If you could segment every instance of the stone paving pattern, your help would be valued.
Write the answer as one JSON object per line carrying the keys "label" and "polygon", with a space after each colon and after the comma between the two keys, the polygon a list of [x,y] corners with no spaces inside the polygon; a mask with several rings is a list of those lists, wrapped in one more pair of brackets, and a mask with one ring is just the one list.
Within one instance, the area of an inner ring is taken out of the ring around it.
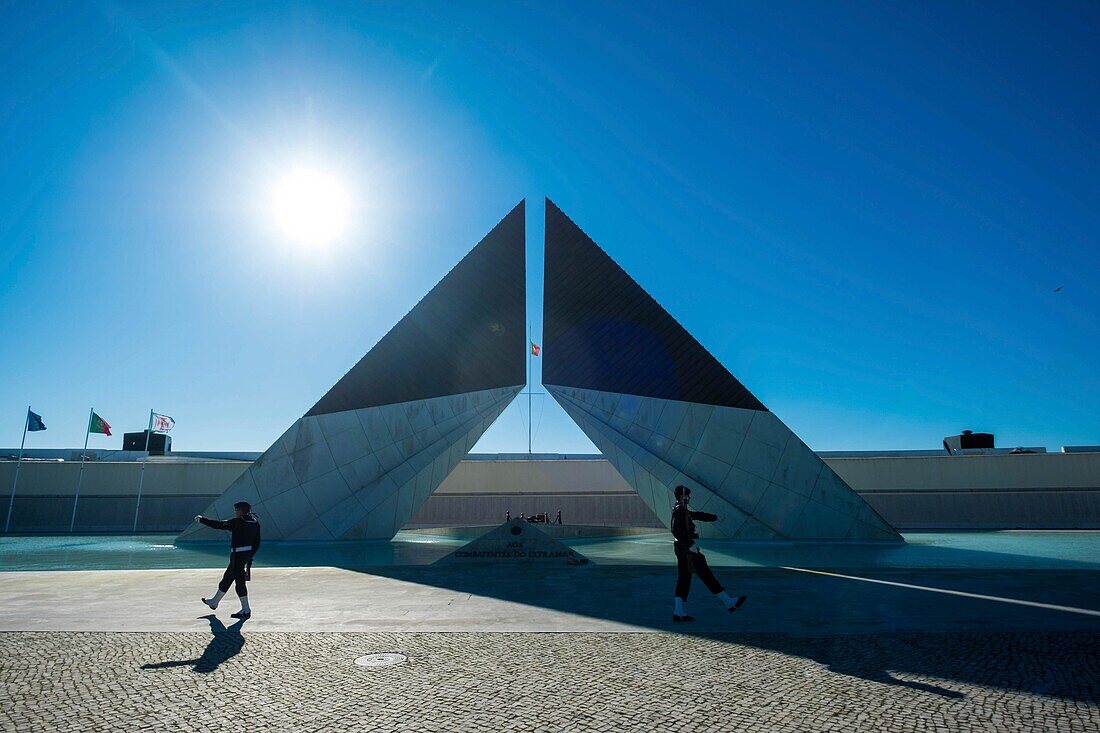
{"label": "stone paving pattern", "polygon": [[[1100,634],[1089,632],[1039,633],[889,634],[797,637],[775,634],[686,635],[657,633],[320,633],[227,631],[215,620],[216,634],[188,633],[16,632],[0,634],[0,731],[440,731],[806,731],[811,730],[946,731],[1100,731]],[[409,662],[383,670],[356,667],[354,657],[379,650],[407,653]]]}

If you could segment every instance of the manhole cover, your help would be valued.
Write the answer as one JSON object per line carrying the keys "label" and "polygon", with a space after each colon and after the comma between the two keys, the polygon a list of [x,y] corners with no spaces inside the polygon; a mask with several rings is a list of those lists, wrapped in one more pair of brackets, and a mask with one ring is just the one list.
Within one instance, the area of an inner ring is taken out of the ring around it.
{"label": "manhole cover", "polygon": [[354,660],[357,665],[368,667],[385,667],[392,666],[406,662],[407,656],[399,653],[374,653],[361,656]]}

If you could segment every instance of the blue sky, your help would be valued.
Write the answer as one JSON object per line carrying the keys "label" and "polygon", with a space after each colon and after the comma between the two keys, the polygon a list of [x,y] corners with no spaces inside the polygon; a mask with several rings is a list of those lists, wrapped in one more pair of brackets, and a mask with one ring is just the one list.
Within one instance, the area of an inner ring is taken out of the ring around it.
{"label": "blue sky", "polygon": [[[1097,135],[1100,6],[1094,3],[417,3],[14,3],[0,7],[0,417],[0,446],[18,445],[28,402],[50,427],[28,439],[31,447],[80,446],[90,405],[121,432],[143,429],[149,407],[176,417],[176,448],[262,450],[329,387],[520,199],[527,196],[531,320],[540,329],[542,197],[550,196],[814,449],[936,448],[941,437],[964,428],[997,432],[1000,445],[1100,444],[1100,146]],[[266,203],[273,181],[303,160],[348,180],[356,204],[350,232],[325,248],[294,245],[272,229]],[[535,397],[535,451],[588,452],[593,446],[551,401]],[[478,451],[526,451],[526,400],[521,399],[485,434]],[[121,447],[121,438],[94,437],[94,447]]]}

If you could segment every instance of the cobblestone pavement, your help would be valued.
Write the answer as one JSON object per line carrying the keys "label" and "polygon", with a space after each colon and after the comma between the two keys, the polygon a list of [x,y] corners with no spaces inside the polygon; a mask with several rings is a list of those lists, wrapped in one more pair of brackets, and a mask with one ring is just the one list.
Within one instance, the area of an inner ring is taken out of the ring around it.
{"label": "cobblestone pavement", "polygon": [[[1100,731],[1100,633],[881,634],[804,638],[773,634],[683,635],[660,633],[354,633],[238,632],[232,629],[213,634],[183,633],[15,632],[0,635],[0,731],[443,731],[853,731]],[[383,651],[403,652],[410,661],[395,667],[375,670],[354,665],[357,655]]]}

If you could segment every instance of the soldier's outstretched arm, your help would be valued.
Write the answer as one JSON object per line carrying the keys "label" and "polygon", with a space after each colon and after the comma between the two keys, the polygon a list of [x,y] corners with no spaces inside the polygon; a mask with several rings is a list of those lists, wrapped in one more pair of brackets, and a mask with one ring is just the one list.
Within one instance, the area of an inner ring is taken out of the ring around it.
{"label": "soldier's outstretched arm", "polygon": [[204,517],[198,514],[195,519],[202,524],[215,529],[226,530],[230,529],[228,521],[217,520]]}

